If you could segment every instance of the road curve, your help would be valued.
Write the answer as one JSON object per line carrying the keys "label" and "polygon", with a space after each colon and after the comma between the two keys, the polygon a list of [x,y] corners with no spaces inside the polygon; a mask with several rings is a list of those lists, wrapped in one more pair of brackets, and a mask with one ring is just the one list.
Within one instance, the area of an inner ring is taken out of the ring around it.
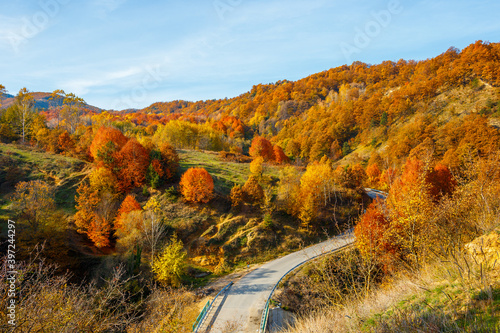
{"label": "road curve", "polygon": [[324,253],[332,251],[346,245],[353,243],[355,237],[351,234],[342,236],[338,236],[326,241],[269,262],[249,273],[234,284],[229,290],[215,320],[210,332],[215,333],[225,332],[228,327],[232,327],[232,332],[258,332],[263,308],[264,308],[267,298],[273,287],[285,273],[295,266],[304,262],[311,258]]}

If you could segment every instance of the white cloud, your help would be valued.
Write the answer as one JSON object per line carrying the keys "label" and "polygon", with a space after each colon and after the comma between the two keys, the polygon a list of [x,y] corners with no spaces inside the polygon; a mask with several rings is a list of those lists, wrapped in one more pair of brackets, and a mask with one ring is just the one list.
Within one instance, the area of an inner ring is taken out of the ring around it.
{"label": "white cloud", "polygon": [[127,0],[93,0],[91,3],[92,9],[94,12],[95,16],[102,19],[106,18],[108,14],[109,14],[116,10],[124,4]]}
{"label": "white cloud", "polygon": [[130,68],[121,70],[108,72],[106,73],[94,71],[86,75],[88,77],[86,78],[73,79],[65,81],[60,84],[66,90],[73,92],[78,95],[83,95],[88,93],[94,88],[109,86],[122,87],[126,87],[132,85],[139,79],[141,74],[146,75],[148,69],[139,67],[130,67]]}

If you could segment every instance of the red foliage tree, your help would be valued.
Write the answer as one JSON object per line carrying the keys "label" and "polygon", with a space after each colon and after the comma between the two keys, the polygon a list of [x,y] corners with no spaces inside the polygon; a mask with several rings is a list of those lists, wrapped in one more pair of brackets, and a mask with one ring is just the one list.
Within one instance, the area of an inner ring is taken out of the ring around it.
{"label": "red foliage tree", "polygon": [[203,168],[190,168],[182,175],[180,183],[181,192],[187,201],[198,203],[200,202],[207,203],[211,199],[213,195],[214,185],[213,180],[209,173]]}
{"label": "red foliage tree", "polygon": [[427,175],[427,181],[430,185],[430,193],[435,200],[439,200],[440,197],[451,194],[454,190],[457,184],[455,180],[448,167],[440,163],[438,163],[431,172]]}

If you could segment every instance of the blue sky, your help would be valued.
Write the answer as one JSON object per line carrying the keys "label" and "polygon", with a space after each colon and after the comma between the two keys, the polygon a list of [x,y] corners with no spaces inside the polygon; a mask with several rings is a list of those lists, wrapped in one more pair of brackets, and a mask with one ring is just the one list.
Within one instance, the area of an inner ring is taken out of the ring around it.
{"label": "blue sky", "polygon": [[386,60],[411,59],[419,60],[433,57],[444,52],[451,46],[461,49],[479,39],[499,43],[500,29],[500,1],[426,1],[390,0],[386,1],[288,0],[205,0],[168,1],[98,0],[50,0],[30,1],[12,0],[0,2],[0,81],[12,95],[24,86],[33,91],[51,91],[58,89],[76,93],[90,104],[107,109],[142,108],[154,102],[179,99],[201,100],[236,96],[249,90],[254,84],[274,82],[283,79],[296,80],[321,71],[358,60],[373,64]]}

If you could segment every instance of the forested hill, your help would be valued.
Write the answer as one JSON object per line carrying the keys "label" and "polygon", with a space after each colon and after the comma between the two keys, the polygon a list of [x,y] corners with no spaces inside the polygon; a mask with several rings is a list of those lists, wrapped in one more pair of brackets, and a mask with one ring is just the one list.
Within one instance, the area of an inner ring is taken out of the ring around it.
{"label": "forested hill", "polygon": [[[130,135],[155,135],[171,142],[178,147],[247,152],[254,137],[260,135],[282,148],[288,157],[306,162],[328,157],[335,161],[356,151],[355,159],[367,160],[374,149],[385,157],[385,166],[397,164],[414,149],[422,151],[431,149],[439,159],[446,158],[448,164],[457,159],[464,150],[474,149],[481,153],[499,147],[498,127],[500,115],[499,91],[500,83],[500,44],[477,41],[461,51],[453,47],[434,58],[421,61],[406,60],[388,61],[375,65],[358,62],[327,70],[294,82],[285,80],[270,84],[258,84],[250,91],[234,98],[193,102],[181,101],[159,102],[141,110],[111,111],[103,112],[99,109],[83,105],[87,117],[77,116],[88,123],[114,125]],[[46,109],[45,118],[49,124],[64,122],[60,113],[62,108],[60,99],[51,99],[48,93],[33,93],[39,109]],[[14,100],[13,96],[3,102],[3,108]],[[71,134],[76,127],[68,129]]]}
{"label": "forested hill", "polygon": [[[272,84],[254,86],[251,91],[235,98],[195,102],[176,101],[167,103],[155,103],[139,113],[155,113],[161,123],[163,117],[171,119],[173,113],[191,120],[203,121],[208,118],[220,121],[215,127],[234,139],[245,134],[235,130],[241,123],[234,121],[233,116],[258,134],[266,137],[282,147],[289,156],[315,160],[326,155],[334,159],[359,146],[389,144],[392,157],[397,159],[405,156],[421,142],[434,147],[441,154],[460,148],[459,139],[453,136],[469,131],[473,137],[466,138],[462,144],[476,142],[485,149],[498,135],[487,124],[495,124],[500,114],[499,94],[500,78],[500,44],[478,41],[461,51],[453,47],[437,57],[422,61],[386,61],[376,66],[358,62],[321,72],[295,82],[282,81]],[[447,133],[437,138],[438,127]],[[481,133],[494,132],[484,138],[476,137]],[[238,140],[233,140],[234,144],[242,145]]]}

